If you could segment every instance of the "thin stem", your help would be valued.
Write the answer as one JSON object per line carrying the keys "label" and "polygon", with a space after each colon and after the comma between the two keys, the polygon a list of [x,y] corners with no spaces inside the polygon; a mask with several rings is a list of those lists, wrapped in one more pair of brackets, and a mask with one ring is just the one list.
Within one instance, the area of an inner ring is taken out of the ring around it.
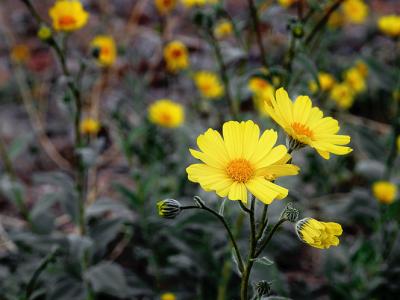
{"label": "thin stem", "polygon": [[260,223],[259,229],[257,234],[256,237],[257,242],[259,241],[262,236],[265,229],[268,223],[267,212],[268,214],[268,209],[269,205],[267,204],[265,204],[263,210],[261,218]]}
{"label": "thin stem", "polygon": [[255,254],[255,257],[258,257],[264,249],[268,244],[272,238],[274,234],[280,226],[282,224],[286,221],[288,220],[284,219],[280,219],[274,226],[270,232],[269,233],[267,237],[259,247]]}
{"label": "thin stem", "polygon": [[240,206],[243,211],[249,214],[250,212],[251,214],[251,210],[247,208],[245,204],[240,200],[238,201]]}
{"label": "thin stem", "polygon": [[253,27],[256,33],[257,42],[259,49],[262,63],[265,68],[268,68],[268,64],[266,58],[266,54],[264,46],[262,41],[262,37],[260,29],[260,23],[258,14],[257,9],[253,0],[248,0],[248,3],[250,11]]}

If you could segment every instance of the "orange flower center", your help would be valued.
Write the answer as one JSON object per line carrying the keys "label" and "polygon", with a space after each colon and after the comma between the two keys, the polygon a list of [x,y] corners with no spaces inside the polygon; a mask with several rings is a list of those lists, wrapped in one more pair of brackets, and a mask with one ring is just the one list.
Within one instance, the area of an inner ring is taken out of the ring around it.
{"label": "orange flower center", "polygon": [[291,124],[291,126],[293,130],[296,134],[297,135],[301,135],[306,136],[312,139],[313,139],[314,135],[314,132],[307,126],[298,122],[295,122]]}
{"label": "orange flower center", "polygon": [[64,15],[59,18],[58,22],[60,26],[71,26],[76,24],[76,19],[72,16],[68,15]]}
{"label": "orange flower center", "polygon": [[259,79],[257,79],[256,84],[257,85],[259,89],[263,89],[267,87],[267,83],[263,80]]}
{"label": "orange flower center", "polygon": [[163,113],[160,117],[161,122],[166,125],[170,124],[172,120],[171,115],[167,113]]}
{"label": "orange flower center", "polygon": [[251,179],[254,174],[254,170],[249,161],[245,159],[235,159],[230,162],[226,168],[227,175],[232,179],[237,182],[244,183]]}
{"label": "orange flower center", "polygon": [[178,58],[182,56],[182,51],[179,49],[173,49],[171,53],[171,56],[174,58]]}
{"label": "orange flower center", "polygon": [[110,47],[103,46],[101,49],[101,51],[102,55],[103,55],[107,56],[111,54],[111,50]]}
{"label": "orange flower center", "polygon": [[173,0],[163,0],[163,5],[167,7],[171,6],[173,4]]}

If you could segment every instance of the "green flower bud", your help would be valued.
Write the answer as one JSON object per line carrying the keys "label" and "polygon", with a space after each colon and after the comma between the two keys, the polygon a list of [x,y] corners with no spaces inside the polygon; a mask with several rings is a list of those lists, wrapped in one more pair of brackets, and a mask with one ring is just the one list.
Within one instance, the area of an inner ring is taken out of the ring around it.
{"label": "green flower bud", "polygon": [[281,219],[285,219],[293,223],[297,222],[297,221],[299,217],[299,210],[294,207],[292,203],[288,203],[288,204],[283,211],[281,215]]}
{"label": "green flower bud", "polygon": [[181,211],[181,205],[177,200],[171,199],[164,199],[166,200],[162,200],[157,203],[157,207],[159,216],[169,219],[174,219]]}
{"label": "green flower bud", "polygon": [[46,25],[41,25],[37,33],[38,38],[43,41],[46,42],[50,40],[52,36],[52,32],[51,28]]}
{"label": "green flower bud", "polygon": [[255,285],[256,292],[259,298],[260,297],[267,296],[270,294],[271,290],[270,283],[264,280],[257,282]]}

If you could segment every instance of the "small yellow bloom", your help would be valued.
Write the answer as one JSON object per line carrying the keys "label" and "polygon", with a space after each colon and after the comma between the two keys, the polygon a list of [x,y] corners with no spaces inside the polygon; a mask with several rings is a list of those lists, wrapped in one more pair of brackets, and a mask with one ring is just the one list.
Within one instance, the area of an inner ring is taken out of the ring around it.
{"label": "small yellow bloom", "polygon": [[97,135],[100,130],[100,123],[96,120],[92,118],[86,118],[82,120],[80,124],[80,132],[85,135]]}
{"label": "small yellow bloom", "polygon": [[265,108],[267,112],[271,117],[287,134],[290,138],[293,145],[300,146],[308,145],[313,148],[325,159],[330,159],[330,153],[341,155],[345,155],[351,152],[352,148],[342,145],[347,145],[350,141],[350,136],[337,134],[340,129],[338,121],[330,117],[323,117],[323,112],[317,107],[312,107],[312,102],[308,96],[298,96],[293,104],[284,88],[281,88],[276,91],[276,96],[271,98],[271,103],[265,103]]}
{"label": "small yellow bloom", "polygon": [[359,60],[357,61],[356,62],[355,67],[364,78],[366,78],[368,75],[369,71],[368,67],[365,62],[361,61],[363,60]]}
{"label": "small yellow bloom", "polygon": [[38,38],[43,41],[47,41],[51,38],[52,34],[52,29],[45,25],[41,25],[37,33]]}
{"label": "small yellow bloom", "polygon": [[363,0],[347,0],[342,4],[342,8],[344,15],[344,17],[349,23],[360,24],[364,23],[368,15],[369,11],[368,7]]}
{"label": "small yellow bloom", "polygon": [[163,15],[170,13],[176,6],[177,4],[177,0],[155,0],[155,5],[159,13]]}
{"label": "small yellow bloom", "polygon": [[232,35],[233,30],[233,26],[231,22],[226,20],[225,20],[218,22],[218,23],[214,29],[214,36],[219,39],[227,38],[228,37]]}
{"label": "small yellow bloom", "polygon": [[270,103],[271,99],[272,96],[273,98],[274,89],[272,85],[267,81],[259,77],[254,77],[249,80],[248,88],[253,94],[253,100],[256,110],[262,115],[266,116],[268,115],[265,109],[264,104],[265,103]]}
{"label": "small yellow bloom", "polygon": [[[335,83],[335,79],[331,74],[323,72],[319,72],[318,74],[318,78],[320,85],[321,91],[328,91],[333,87]],[[309,88],[313,93],[317,92],[318,88],[318,86],[316,82],[314,81],[310,81],[309,84]]]}
{"label": "small yellow bloom", "polygon": [[400,15],[386,15],[388,16],[383,16],[379,18],[378,23],[378,27],[382,33],[391,37],[396,37],[400,36]]}
{"label": "small yellow bloom", "polygon": [[79,29],[86,25],[89,15],[84,9],[80,1],[76,0],[58,0],[49,10],[49,14],[52,20],[53,24],[53,28],[58,31],[74,31]]}
{"label": "small yellow bloom", "polygon": [[278,3],[282,6],[286,8],[290,6],[296,2],[298,0],[278,0]]}
{"label": "small yellow bloom", "polygon": [[15,45],[11,50],[10,56],[12,60],[16,63],[22,63],[26,62],[29,59],[30,55],[30,51],[28,47],[24,44],[17,44],[19,45]]}
{"label": "small yellow bloom", "polygon": [[199,6],[199,7],[203,6],[207,4],[207,0],[182,0],[183,5],[188,8],[194,7],[195,6]]}
{"label": "small yellow bloom", "polygon": [[178,41],[172,41],[166,45],[163,52],[166,63],[167,68],[169,71],[174,73],[185,69],[189,66],[189,58],[188,51],[186,47],[182,42]]}
{"label": "small yellow bloom", "polygon": [[366,90],[366,85],[365,78],[362,73],[360,73],[359,69],[355,67],[349,69],[345,72],[344,77],[345,82],[353,91],[353,92],[357,94],[362,92]]}
{"label": "small yellow bloom", "polygon": [[200,71],[196,73],[195,72],[194,78],[195,84],[198,89],[203,97],[210,99],[214,99],[218,98],[222,96],[224,92],[224,89],[218,77],[215,73],[204,71]]}
{"label": "small yellow bloom", "polygon": [[175,294],[171,293],[164,293],[161,295],[161,299],[159,300],[176,300],[176,298]]}
{"label": "small yellow bloom", "polygon": [[97,35],[92,41],[90,45],[91,45],[92,51],[95,55],[99,64],[103,66],[110,66],[114,64],[116,60],[117,53],[115,44],[114,40],[111,36],[103,35]]}
{"label": "small yellow bloom", "polygon": [[372,189],[374,197],[380,202],[386,204],[391,204],[395,199],[397,192],[397,186],[387,181],[378,181],[373,184]]}
{"label": "small yellow bloom", "polygon": [[170,128],[176,128],[182,125],[184,121],[184,111],[183,106],[169,99],[159,99],[149,107],[148,112],[148,116],[150,121],[155,124],[163,127]]}
{"label": "small yellow bloom", "polygon": [[341,83],[334,85],[330,93],[330,98],[334,101],[335,101],[337,106],[342,109],[347,109],[351,107],[354,101],[354,93],[350,86],[346,83]]}
{"label": "small yellow bloom", "polygon": [[327,249],[333,246],[339,246],[339,240],[338,236],[342,234],[343,230],[340,224],[333,222],[324,222],[318,221],[312,218],[306,218],[301,220],[296,223],[296,232],[301,241],[308,244],[313,247],[321,249]]}

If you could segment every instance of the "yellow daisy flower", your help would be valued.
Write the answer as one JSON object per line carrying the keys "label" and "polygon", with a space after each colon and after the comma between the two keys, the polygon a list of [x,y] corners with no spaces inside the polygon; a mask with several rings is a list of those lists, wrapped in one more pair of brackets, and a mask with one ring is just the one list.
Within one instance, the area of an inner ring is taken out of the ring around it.
{"label": "yellow daisy flower", "polygon": [[221,97],[224,93],[224,89],[218,77],[215,73],[204,71],[200,71],[194,74],[194,81],[196,86],[200,92],[203,97],[210,99],[215,99]]}
{"label": "yellow daisy flower", "polygon": [[[321,91],[328,91],[333,87],[335,83],[335,79],[331,74],[324,72],[319,72],[318,74],[318,78],[320,85]],[[310,81],[309,83],[309,87],[310,91],[314,93],[318,91],[318,86],[316,82],[314,81]]]}
{"label": "yellow daisy flower", "polygon": [[149,107],[148,112],[148,117],[151,122],[157,125],[168,128],[175,128],[181,126],[184,121],[185,116],[183,106],[169,99],[159,99]]}
{"label": "yellow daisy flower", "polygon": [[392,37],[396,37],[400,36],[400,15],[386,15],[388,16],[383,16],[378,19],[378,27],[381,32],[388,36]]}
{"label": "yellow daisy flower", "polygon": [[343,230],[340,224],[333,222],[324,222],[318,221],[312,218],[306,218],[301,220],[296,223],[296,232],[301,241],[308,244],[313,247],[321,249],[327,249],[333,246],[339,245],[339,241],[338,237],[342,234]]}
{"label": "yellow daisy flower", "polygon": [[278,177],[298,174],[299,167],[287,163],[291,158],[285,146],[281,145],[274,147],[278,138],[277,132],[273,130],[267,130],[260,136],[260,129],[252,120],[244,122],[229,121],[223,124],[223,136],[218,132],[210,128],[203,134],[198,137],[197,142],[200,151],[189,149],[192,156],[204,162],[190,165],[186,170],[190,181],[199,183],[205,191],[215,191],[218,196],[227,198],[231,200],[238,200],[247,203],[248,191],[264,203],[269,204],[276,198],[282,199],[287,196],[288,190],[272,182]]}
{"label": "yellow daisy flower", "polygon": [[79,29],[86,25],[89,15],[84,9],[81,2],[77,0],[59,0],[55,2],[54,6],[49,9],[49,14],[52,20],[53,28],[58,31],[74,31]]}
{"label": "yellow daisy flower", "polygon": [[155,0],[155,4],[156,8],[160,14],[167,14],[171,12],[176,6],[177,5],[177,1],[175,0]]}
{"label": "yellow daisy flower", "polygon": [[214,29],[214,35],[216,38],[221,39],[226,38],[232,35],[233,31],[233,26],[231,22],[226,20],[225,20],[218,22]]}
{"label": "yellow daisy flower", "polygon": [[361,74],[359,70],[356,66],[347,70],[344,75],[344,80],[347,85],[355,92],[353,93],[360,93],[366,90],[366,85],[365,78],[362,73]]}
{"label": "yellow daisy flower", "polygon": [[342,6],[344,17],[349,23],[360,24],[364,23],[366,19],[368,16],[369,10],[367,4],[362,0],[345,0]]}
{"label": "yellow daisy flower", "polygon": [[117,52],[114,40],[111,36],[103,35],[98,35],[92,40],[91,45],[92,50],[94,53],[96,57],[99,64],[103,66],[110,66],[114,64],[116,60]]}
{"label": "yellow daisy flower", "polygon": [[334,101],[335,101],[337,106],[342,109],[349,109],[352,105],[354,101],[354,92],[352,88],[346,83],[338,83],[340,84],[335,84],[330,93],[330,98]]}
{"label": "yellow daisy flower", "polygon": [[80,132],[85,135],[97,135],[100,130],[101,127],[99,122],[95,119],[91,118],[86,118],[82,120],[80,124]]}
{"label": "yellow daisy flower", "polygon": [[386,204],[390,204],[395,200],[397,193],[397,186],[390,182],[386,181],[378,181],[373,184],[372,189],[374,197],[380,202]]}
{"label": "yellow daisy flower", "polygon": [[290,138],[292,146],[300,147],[306,145],[308,145],[313,148],[325,159],[330,159],[330,153],[341,155],[349,154],[353,149],[341,145],[347,145],[350,141],[350,136],[344,135],[336,135],[340,128],[337,120],[330,117],[323,117],[323,112],[317,107],[312,107],[312,102],[308,96],[298,96],[293,104],[284,88],[280,88],[276,92],[275,98],[271,96],[271,106],[267,102],[265,105],[266,110],[271,117],[283,128]]}
{"label": "yellow daisy flower", "polygon": [[185,69],[189,66],[189,58],[188,51],[186,47],[182,42],[178,41],[172,41],[166,45],[163,52],[166,63],[167,68],[169,71],[174,73]]}

